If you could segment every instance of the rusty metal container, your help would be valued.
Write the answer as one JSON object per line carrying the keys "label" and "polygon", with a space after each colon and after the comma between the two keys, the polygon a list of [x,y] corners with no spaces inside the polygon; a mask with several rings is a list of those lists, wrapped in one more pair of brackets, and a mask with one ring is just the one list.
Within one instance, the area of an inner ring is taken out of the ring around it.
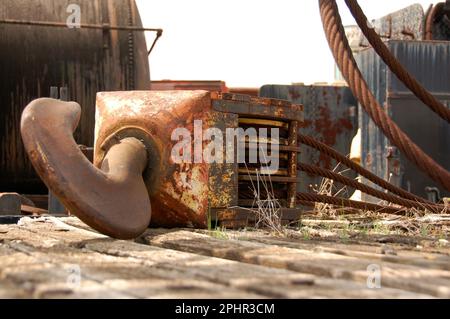
{"label": "rusty metal container", "polygon": [[[355,55],[364,77],[375,96],[389,115],[407,135],[429,155],[446,169],[450,171],[450,126],[414,96],[397,78],[386,66],[373,49],[366,49]],[[405,189],[423,197],[427,197],[426,187],[439,187],[423,173],[398,152],[377,127],[365,112],[361,111],[359,118],[359,125],[361,129],[362,153],[362,162],[364,166],[381,177],[392,182]],[[388,48],[414,77],[427,89],[446,105],[450,106],[450,60],[450,42],[438,41],[408,41],[392,40],[387,42]],[[450,194],[442,191],[440,196],[449,196]]]}
{"label": "rusty metal container", "polygon": [[[284,99],[296,104],[302,104],[304,108],[304,122],[300,128],[302,134],[311,136],[330,146],[344,154],[350,153],[352,139],[357,134],[357,102],[348,87],[341,85],[266,85],[260,88],[260,96],[280,99]],[[337,164],[335,161],[304,145],[300,145],[300,153],[299,158],[301,162],[314,165],[328,169],[334,169]],[[308,174],[304,172],[299,172],[299,182],[296,189],[300,192],[307,192],[321,183],[322,178]],[[349,171],[347,173],[349,177],[353,177]]]}
{"label": "rusty metal container", "polygon": [[11,20],[66,23],[67,19],[70,14],[67,10],[69,4],[78,4],[81,10],[81,23],[86,24],[104,25],[105,29],[97,29],[56,27],[29,25],[17,25],[0,23],[0,103],[0,191],[35,192],[45,191],[45,187],[35,173],[25,153],[20,136],[20,118],[23,108],[34,98],[49,96],[51,86],[68,87],[70,100],[74,100],[83,106],[82,117],[75,136],[78,143],[90,146],[94,143],[95,97],[98,91],[149,89],[150,79],[146,44],[143,32],[137,32],[107,29],[106,25],[117,26],[143,26],[134,0],[1,0],[0,5],[0,20]]}

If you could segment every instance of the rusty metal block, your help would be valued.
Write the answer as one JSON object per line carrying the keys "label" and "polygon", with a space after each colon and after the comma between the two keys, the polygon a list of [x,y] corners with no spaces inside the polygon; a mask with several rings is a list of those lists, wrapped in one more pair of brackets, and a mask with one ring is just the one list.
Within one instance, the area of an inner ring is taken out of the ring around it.
{"label": "rusty metal block", "polygon": [[125,91],[97,93],[95,140],[93,165],[86,157],[72,136],[81,115],[81,107],[76,103],[44,98],[33,101],[26,108],[21,117],[21,132],[24,145],[36,171],[46,184],[70,212],[98,231],[116,238],[129,239],[141,235],[149,225],[168,227],[207,227],[210,220],[211,210],[231,208],[248,200],[248,187],[256,183],[258,204],[274,200],[278,209],[295,206],[295,192],[298,179],[296,169],[298,147],[297,142],[298,119],[301,119],[301,106],[291,106],[290,102],[231,94],[222,95],[205,91]]}
{"label": "rusty metal block", "polygon": [[[224,209],[238,205],[242,199],[238,183],[248,181],[249,176],[239,173],[239,163],[174,163],[171,157],[171,151],[177,141],[172,141],[171,134],[176,128],[187,128],[193,138],[191,148],[195,149],[195,121],[202,120],[202,129],[217,128],[224,134],[227,128],[238,128],[242,118],[253,119],[255,123],[263,119],[283,121],[290,134],[286,139],[286,144],[281,145],[281,154],[285,153],[287,158],[295,158],[294,166],[286,167],[287,176],[272,176],[272,181],[281,185],[289,185],[283,194],[285,204],[291,208],[295,206],[295,193],[297,178],[295,166],[298,149],[296,139],[298,122],[303,120],[302,106],[294,105],[286,101],[251,97],[246,95],[210,93],[205,91],[138,91],[136,92],[106,92],[97,94],[96,135],[94,154],[94,165],[100,167],[109,144],[112,140],[132,136],[148,135],[152,141],[147,147],[154,150],[149,158],[150,162],[144,174],[145,180],[152,205],[152,225],[170,227],[183,226],[206,227],[211,210]],[[202,148],[207,147],[207,141],[202,141]]]}
{"label": "rusty metal block", "polygon": [[109,92],[97,94],[96,135],[94,159],[94,164],[99,168],[103,160],[108,141],[117,136],[147,134],[153,142],[148,148],[154,149],[144,176],[152,205],[152,224],[169,227],[191,225],[195,227],[206,227],[209,195],[209,181],[210,165],[206,163],[192,163],[174,164],[171,158],[171,149],[174,144],[171,140],[171,133],[177,128],[182,127],[194,132],[194,120],[205,120],[203,125],[210,126],[213,122],[210,94],[204,91],[139,91],[135,92]]}

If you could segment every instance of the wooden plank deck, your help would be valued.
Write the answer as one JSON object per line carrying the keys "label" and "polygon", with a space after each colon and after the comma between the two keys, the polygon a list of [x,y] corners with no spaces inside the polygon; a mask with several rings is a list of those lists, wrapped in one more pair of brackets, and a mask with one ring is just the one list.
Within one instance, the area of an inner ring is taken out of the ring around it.
{"label": "wooden plank deck", "polygon": [[[73,217],[64,218],[46,217],[34,218],[24,217],[16,224],[0,226],[0,298],[437,298],[450,298],[450,250],[447,246],[419,247],[415,241],[404,242],[380,238],[373,240],[349,239],[344,241],[313,239],[300,236],[278,237],[259,231],[227,231],[223,233],[183,229],[150,229],[135,241],[115,240],[97,233]],[[368,267],[375,266],[380,268],[381,288],[368,288],[367,281],[369,276]]]}

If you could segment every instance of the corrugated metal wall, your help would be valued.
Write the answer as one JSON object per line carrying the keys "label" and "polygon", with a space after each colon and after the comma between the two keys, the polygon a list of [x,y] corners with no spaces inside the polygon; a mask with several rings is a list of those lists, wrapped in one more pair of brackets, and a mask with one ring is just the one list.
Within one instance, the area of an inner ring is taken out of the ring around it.
{"label": "corrugated metal wall", "polygon": [[[386,66],[372,49],[366,49],[356,55],[361,70],[372,91],[394,121],[426,152],[446,169],[450,171],[450,126],[415,97],[396,77]],[[426,197],[425,186],[439,187],[402,155],[396,158],[391,144],[370,119],[366,113],[360,109],[359,124],[362,131],[362,164],[382,178],[390,179],[395,183],[397,179],[400,186],[417,194]],[[424,41],[395,41],[387,42],[388,47],[404,66],[409,71],[415,76],[420,83],[448,106],[450,105],[450,42]],[[450,195],[442,191],[442,195]]]}

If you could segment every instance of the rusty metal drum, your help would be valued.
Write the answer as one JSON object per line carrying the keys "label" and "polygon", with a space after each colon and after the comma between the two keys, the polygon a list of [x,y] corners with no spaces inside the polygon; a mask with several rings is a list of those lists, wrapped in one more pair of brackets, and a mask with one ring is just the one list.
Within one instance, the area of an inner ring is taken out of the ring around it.
{"label": "rusty metal drum", "polygon": [[[0,4],[0,93],[0,191],[13,191],[25,193],[35,193],[45,191],[45,187],[35,173],[26,155],[20,136],[20,117],[23,109],[33,99],[49,96],[50,86],[68,87],[69,99],[78,102],[83,108],[82,116],[75,137],[77,142],[92,147],[94,140],[95,104],[96,93],[100,91],[135,90],[150,88],[150,81],[146,42],[143,33],[129,30],[116,30],[109,26],[127,26],[142,27],[141,20],[134,0],[2,0]],[[65,23],[70,15],[70,4],[79,5],[81,24],[102,26],[102,28],[74,28],[37,25],[29,22],[48,22],[58,24]],[[16,24],[5,22],[5,20],[20,22]]]}

